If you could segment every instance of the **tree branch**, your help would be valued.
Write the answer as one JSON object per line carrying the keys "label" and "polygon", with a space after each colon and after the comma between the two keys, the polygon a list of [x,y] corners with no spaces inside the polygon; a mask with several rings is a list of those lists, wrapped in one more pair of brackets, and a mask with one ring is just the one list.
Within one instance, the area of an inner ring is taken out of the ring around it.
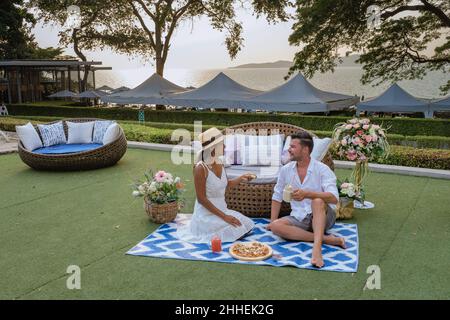
{"label": "tree branch", "polygon": [[133,10],[134,15],[137,17],[142,27],[146,33],[149,37],[150,43],[153,49],[156,50],[156,47],[155,42],[153,38],[153,33],[149,30],[144,21],[141,15],[135,6],[133,2],[134,1],[129,1],[130,4]]}
{"label": "tree branch", "polygon": [[424,6],[428,11],[433,13],[435,15],[440,19],[444,26],[450,27],[450,17],[446,15],[446,13],[436,6],[430,3],[426,0],[420,0],[424,5]]}
{"label": "tree branch", "polygon": [[450,27],[450,17],[447,16],[444,11],[430,3],[426,0],[420,0],[424,5],[412,5],[408,6],[408,5],[401,6],[396,9],[392,11],[388,11],[381,14],[381,19],[385,20],[401,12],[408,11],[426,11],[431,13],[435,15],[442,23],[445,27]]}
{"label": "tree branch", "polygon": [[406,6],[401,6],[396,9],[392,11],[388,11],[381,14],[381,18],[384,20],[385,20],[401,12],[408,11],[425,11],[426,9],[424,5],[418,5],[410,6],[404,5]]}
{"label": "tree branch", "polygon": [[163,54],[162,58],[165,63],[166,60],[168,55],[168,51],[170,46],[170,40],[172,36],[178,22],[178,21],[188,9],[189,7],[195,0],[189,0],[185,5],[174,12],[171,25],[170,26],[164,42]]}

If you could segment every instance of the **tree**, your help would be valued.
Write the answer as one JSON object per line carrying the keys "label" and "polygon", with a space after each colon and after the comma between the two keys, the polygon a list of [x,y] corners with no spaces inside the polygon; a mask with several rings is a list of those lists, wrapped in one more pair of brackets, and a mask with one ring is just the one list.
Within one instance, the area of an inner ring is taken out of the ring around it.
{"label": "tree", "polygon": [[[386,81],[396,81],[404,79],[420,79],[431,70],[450,72],[450,2],[446,0],[421,0],[417,1],[387,0],[345,0],[339,1],[317,0],[297,0],[296,21],[288,41],[293,45],[305,45],[295,54],[294,63],[288,74],[298,70],[310,77],[317,71],[326,72],[334,69],[340,60],[338,49],[347,48],[354,52],[362,53],[357,61],[362,64],[364,73],[361,80],[363,84],[372,83],[376,85]],[[379,19],[380,23],[379,28],[372,28],[370,23],[373,18]],[[444,93],[450,90],[450,80],[439,88]],[[372,13],[373,4],[378,6],[376,12]]]}
{"label": "tree", "polygon": [[36,22],[32,14],[31,14],[24,8],[22,0],[2,0],[0,7],[0,59],[51,59],[60,54],[62,50],[58,48],[39,48],[30,32],[30,30]]}
{"label": "tree", "polygon": [[[243,41],[241,24],[235,20],[235,5],[245,2],[238,0],[212,0],[208,1],[194,0],[115,0],[113,4],[105,1],[81,0],[66,2],[60,2],[52,0],[31,0],[31,5],[39,10],[39,17],[48,22],[56,22],[62,25],[67,17],[67,7],[70,3],[80,6],[83,21],[79,29],[71,33],[67,30],[61,30],[60,35],[62,45],[72,43],[78,56],[83,60],[81,49],[89,49],[106,46],[120,53],[135,54],[153,59],[156,66],[156,72],[163,77],[165,63],[169,53],[172,38],[175,31],[181,22],[203,16],[208,17],[214,29],[227,32],[225,43],[230,56],[234,59],[242,46]],[[254,12],[257,16],[264,14],[269,22],[284,21],[289,17],[285,10],[289,4],[289,0],[252,0],[252,5]]]}

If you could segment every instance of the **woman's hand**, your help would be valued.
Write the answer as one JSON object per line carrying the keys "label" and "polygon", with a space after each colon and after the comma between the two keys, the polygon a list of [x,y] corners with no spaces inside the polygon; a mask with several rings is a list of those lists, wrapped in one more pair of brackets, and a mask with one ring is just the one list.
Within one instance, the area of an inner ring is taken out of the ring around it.
{"label": "woman's hand", "polygon": [[247,173],[241,176],[240,177],[241,181],[248,182],[256,178],[256,175],[251,173]]}
{"label": "woman's hand", "polygon": [[238,219],[231,215],[224,215],[226,216],[222,219],[226,222],[230,224],[235,227],[241,226],[242,225],[240,221]]}

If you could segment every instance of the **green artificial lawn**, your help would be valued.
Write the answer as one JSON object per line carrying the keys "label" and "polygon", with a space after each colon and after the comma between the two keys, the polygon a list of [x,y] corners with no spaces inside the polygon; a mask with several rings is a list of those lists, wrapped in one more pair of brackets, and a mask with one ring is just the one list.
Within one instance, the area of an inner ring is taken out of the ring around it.
{"label": "green artificial lawn", "polygon": [[[167,170],[182,177],[187,183],[187,203],[182,212],[192,212],[194,197],[191,165],[176,166],[171,163],[170,153],[129,149],[123,159],[114,167],[92,171],[59,173],[34,171],[21,162],[18,154],[0,155],[0,236],[1,256],[0,299],[402,299],[407,298],[450,299],[449,269],[450,265],[450,181],[427,178],[371,173],[366,182],[367,198],[376,204],[376,208],[368,211],[356,210],[354,219],[347,222],[358,223],[360,244],[359,270],[355,274],[318,271],[284,267],[257,266],[126,256],[125,252],[147,236],[159,226],[148,221],[142,205],[142,199],[133,199],[130,186],[148,167]],[[369,265],[379,265],[381,269],[381,290],[364,290]],[[81,266],[81,290],[68,290],[66,286],[67,275],[66,270],[69,265]],[[339,178],[351,175],[349,170],[336,170]]]}

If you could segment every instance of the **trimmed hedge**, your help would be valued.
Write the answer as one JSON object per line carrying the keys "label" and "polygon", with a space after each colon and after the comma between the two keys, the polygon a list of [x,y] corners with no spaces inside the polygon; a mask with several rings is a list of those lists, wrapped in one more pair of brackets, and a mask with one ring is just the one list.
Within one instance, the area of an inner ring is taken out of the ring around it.
{"label": "trimmed hedge", "polygon": [[[385,159],[377,162],[383,164],[403,166],[437,169],[450,170],[450,150],[426,149],[418,149],[409,147],[397,146],[391,146],[391,151],[389,156]],[[333,159],[346,161],[346,157],[340,157],[332,150]]]}
{"label": "trimmed hedge", "polygon": [[[420,167],[426,168],[450,170],[450,150],[424,149],[418,149],[409,147],[397,146],[391,146],[391,153],[388,158],[380,163],[403,166]],[[164,129],[127,123],[122,123],[121,125],[128,140],[147,142],[173,144],[177,144],[177,141],[171,141],[172,129]],[[29,121],[25,119],[7,118],[0,118],[0,130],[15,131],[15,125],[25,124]],[[337,155],[333,154],[334,159],[340,159]],[[40,123],[40,121],[33,120],[32,123]]]}
{"label": "trimmed hedge", "polygon": [[[192,124],[196,121],[203,121],[203,125],[212,125],[227,126],[249,122],[271,121],[288,123],[302,127],[311,130],[332,131],[336,123],[347,121],[348,117],[319,116],[253,113],[217,112],[195,111],[155,110],[145,109],[145,119],[150,122],[181,123]],[[77,117],[93,117],[120,120],[129,120],[136,121],[138,118],[138,109],[119,107],[110,108],[94,107],[88,108],[59,106],[8,105],[8,110],[11,115],[36,116]],[[422,135],[427,136],[439,136],[450,137],[450,120],[434,119],[390,118],[373,118],[372,121],[377,124],[381,124],[385,127],[389,128],[388,133],[401,134],[401,135],[410,136]]]}
{"label": "trimmed hedge", "polygon": [[[388,134],[388,140],[391,145],[395,145],[406,146],[416,148],[446,149],[450,149],[450,137],[430,136],[406,136],[395,134]],[[194,124],[174,123],[146,122],[142,124],[137,121],[119,120],[119,124],[129,124],[150,127],[152,128],[169,129],[173,130],[178,129],[185,129],[190,131],[194,130]],[[29,116],[27,117],[21,116],[15,116],[9,118],[25,119],[46,122],[56,121],[63,118],[60,117]],[[322,131],[312,130],[316,135],[322,138],[325,137],[331,137],[332,133],[331,131]],[[203,125],[202,130],[209,129],[215,125]],[[220,129],[226,128],[223,126],[215,126]]]}

